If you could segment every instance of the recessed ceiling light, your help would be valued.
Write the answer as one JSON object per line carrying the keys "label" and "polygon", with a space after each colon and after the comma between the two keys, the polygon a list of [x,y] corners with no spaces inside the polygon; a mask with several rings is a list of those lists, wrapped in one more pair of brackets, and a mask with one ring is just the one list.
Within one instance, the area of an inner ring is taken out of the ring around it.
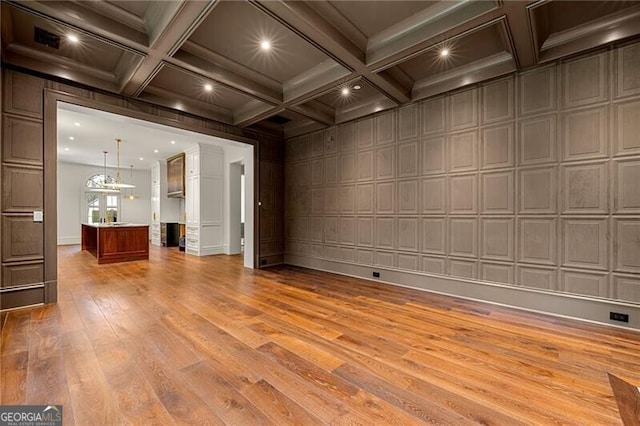
{"label": "recessed ceiling light", "polygon": [[260,42],[260,46],[262,50],[267,51],[271,49],[271,42],[268,40],[263,40]]}
{"label": "recessed ceiling light", "polygon": [[69,139],[70,140],[75,140],[74,136],[70,136]]}
{"label": "recessed ceiling light", "polygon": [[79,42],[79,38],[75,35],[71,34],[67,36],[68,40],[73,43],[77,43]]}
{"label": "recessed ceiling light", "polygon": [[79,122],[75,122],[74,124],[77,128],[78,126],[79,128],[80,124]]}
{"label": "recessed ceiling light", "polygon": [[341,90],[342,95],[345,96],[349,95],[350,91],[349,88],[346,87]]}
{"label": "recessed ceiling light", "polygon": [[360,87],[362,86],[357,85],[353,86],[353,88],[354,90],[358,90],[362,88]]}
{"label": "recessed ceiling light", "polygon": [[158,153],[159,152],[157,148],[156,150],[155,148],[154,153]]}
{"label": "recessed ceiling light", "polygon": [[213,90],[213,86],[210,84],[205,84],[204,86],[204,90],[208,92],[211,92]]}
{"label": "recessed ceiling light", "polygon": [[446,57],[448,56],[450,52],[449,53],[449,49],[445,48],[440,51],[440,56],[442,57]]}
{"label": "recessed ceiling light", "polygon": [[143,157],[139,157],[139,160],[142,161],[145,159]]}
{"label": "recessed ceiling light", "polygon": [[171,140],[171,144],[175,144],[176,143],[175,140]]}
{"label": "recessed ceiling light", "polygon": [[64,148],[65,151],[69,151],[70,149],[67,147]]}

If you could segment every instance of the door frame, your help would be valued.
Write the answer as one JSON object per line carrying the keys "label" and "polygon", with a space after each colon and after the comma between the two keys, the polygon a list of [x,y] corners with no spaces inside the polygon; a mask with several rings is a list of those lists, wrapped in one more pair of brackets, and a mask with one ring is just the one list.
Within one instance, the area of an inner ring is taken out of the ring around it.
{"label": "door frame", "polygon": [[[253,247],[254,253],[253,268],[258,270],[260,257],[259,248],[260,233],[259,220],[259,193],[260,159],[259,144],[257,140],[223,132],[148,113],[123,106],[108,103],[86,98],[52,89],[44,88],[43,124],[44,130],[44,210],[45,214],[44,225],[44,263],[45,303],[55,302],[57,298],[57,147],[57,103],[62,102],[121,115],[150,122],[242,143],[253,146],[254,191],[253,202]],[[139,100],[135,100],[141,104],[146,104],[152,108],[164,108]],[[128,101],[124,98],[121,98],[124,105]]]}

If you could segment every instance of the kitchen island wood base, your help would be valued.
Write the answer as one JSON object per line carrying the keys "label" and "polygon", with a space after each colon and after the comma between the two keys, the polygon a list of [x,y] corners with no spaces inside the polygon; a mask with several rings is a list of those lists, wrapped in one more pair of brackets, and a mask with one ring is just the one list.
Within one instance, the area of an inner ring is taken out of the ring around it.
{"label": "kitchen island wood base", "polygon": [[97,259],[99,264],[133,261],[136,260],[148,260],[149,256],[149,225],[92,225],[82,224],[82,249],[87,251],[94,255]]}

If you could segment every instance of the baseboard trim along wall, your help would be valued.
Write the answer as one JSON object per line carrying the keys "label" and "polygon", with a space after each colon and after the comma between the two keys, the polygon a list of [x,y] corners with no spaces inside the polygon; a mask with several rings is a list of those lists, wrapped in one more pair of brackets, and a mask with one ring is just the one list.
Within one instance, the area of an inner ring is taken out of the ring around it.
{"label": "baseboard trim along wall", "polygon": [[194,254],[198,256],[203,256],[221,254],[225,254],[225,251],[223,246],[204,246],[206,247],[201,247],[199,251],[197,250],[190,251],[187,253],[191,254]]}
{"label": "baseboard trim along wall", "polygon": [[[640,330],[640,305],[561,293],[556,293],[521,287],[510,286],[476,280],[461,279],[447,276],[432,275],[418,272],[394,270],[376,266],[367,266],[332,260],[312,258],[298,255],[286,254],[285,259],[286,264],[303,267],[390,284],[493,304],[511,307],[524,310],[635,330]],[[610,320],[610,311],[628,315],[629,323]],[[373,271],[380,272],[380,278],[372,278]]]}
{"label": "baseboard trim along wall", "polygon": [[57,245],[74,245],[81,244],[81,240],[80,236],[76,236],[72,237],[59,237],[57,243]]}

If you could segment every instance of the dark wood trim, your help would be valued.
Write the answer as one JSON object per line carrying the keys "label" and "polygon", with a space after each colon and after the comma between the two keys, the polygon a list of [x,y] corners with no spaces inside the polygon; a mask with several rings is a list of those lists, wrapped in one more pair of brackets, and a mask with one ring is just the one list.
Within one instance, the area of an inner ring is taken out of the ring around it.
{"label": "dark wood trim", "polygon": [[[2,213],[2,222],[3,238],[1,246],[2,248],[2,262],[7,263],[31,261],[43,260],[44,256],[44,242],[42,236],[43,228],[43,224],[38,222],[33,222],[33,213]],[[20,237],[26,235],[30,238],[26,240],[22,241],[20,245],[14,247],[13,242]],[[22,229],[16,229],[19,223]]]}
{"label": "dark wood trim", "polygon": [[[13,147],[14,137],[12,130],[14,126],[29,126],[37,129],[38,137],[42,141],[43,128],[42,119],[36,119],[29,117],[21,116],[11,113],[4,113],[2,114],[5,125],[2,129],[2,162],[8,164],[29,165],[43,167],[43,153],[40,152],[30,157],[16,157],[13,152]],[[23,140],[18,143],[23,143]]]}
{"label": "dark wood trim", "polygon": [[57,282],[57,103],[56,99],[49,97],[46,88],[43,92],[43,119],[44,137],[43,142],[44,168],[44,279],[49,289],[45,293],[45,303],[53,303],[57,301],[57,291],[55,291]]}
{"label": "dark wood trim", "polygon": [[43,200],[42,191],[44,190],[43,183],[43,170],[42,166],[38,166],[6,163],[2,167],[2,204],[4,213],[31,213],[36,210],[41,210],[43,207]]}
{"label": "dark wood trim", "polygon": [[1,271],[0,288],[4,288],[27,285],[34,283],[40,283],[44,281],[44,260],[35,260],[32,261],[4,263],[0,266]]}
{"label": "dark wood trim", "polygon": [[254,259],[253,266],[256,270],[260,268],[260,256],[259,252],[260,242],[259,230],[260,204],[260,147],[257,143],[253,148],[253,154],[254,168],[253,166],[254,179],[253,202],[254,218],[253,222],[254,226],[253,234],[254,236],[253,240],[254,248]]}
{"label": "dark wood trim", "polygon": [[44,303],[46,294],[46,286],[43,284],[37,284],[31,286],[19,287],[0,290],[0,310],[7,310],[24,307],[42,304]]}

